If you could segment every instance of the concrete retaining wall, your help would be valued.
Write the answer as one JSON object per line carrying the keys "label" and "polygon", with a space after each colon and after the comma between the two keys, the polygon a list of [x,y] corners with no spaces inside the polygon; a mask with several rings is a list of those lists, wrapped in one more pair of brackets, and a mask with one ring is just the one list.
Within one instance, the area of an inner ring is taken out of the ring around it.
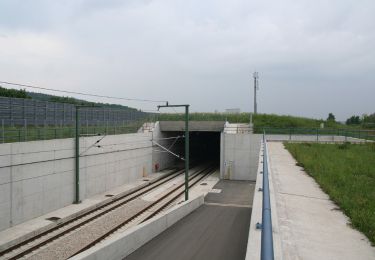
{"label": "concrete retaining wall", "polygon": [[221,133],[221,151],[220,176],[222,179],[241,180],[248,180],[255,181],[258,167],[258,161],[259,153],[261,142],[262,135],[258,134],[242,133],[244,134],[231,134]]}
{"label": "concrete retaining wall", "polygon": [[[155,171],[155,166],[157,165],[159,166],[159,170],[162,170],[171,166],[175,164],[178,158],[174,156],[156,145],[153,146],[154,151],[153,152],[152,159],[153,171]],[[160,122],[156,122],[152,133],[153,140],[158,143],[167,148],[168,148],[174,143],[175,139],[163,139],[179,135],[175,133],[173,133],[161,132],[160,126]],[[182,147],[180,147],[177,145],[172,145],[174,146],[170,149],[174,152],[176,152],[179,154]]]}
{"label": "concrete retaining wall", "polygon": [[[73,203],[75,194],[75,178],[74,139],[57,139],[53,140],[0,144],[0,231],[12,226],[42,215]],[[105,136],[98,144],[101,148],[93,146],[101,137],[90,137],[80,138],[80,197],[83,199],[135,180],[151,172],[152,153],[151,138],[151,133],[143,133],[139,134],[132,134]]]}
{"label": "concrete retaining wall", "polygon": [[183,203],[174,208],[173,208],[158,216],[128,230],[123,233],[115,234],[111,238],[88,250],[70,259],[75,260],[81,259],[90,260],[104,259],[113,260],[122,259],[129,255],[156,236],[196,209],[204,203],[204,197],[202,194],[201,196]]}

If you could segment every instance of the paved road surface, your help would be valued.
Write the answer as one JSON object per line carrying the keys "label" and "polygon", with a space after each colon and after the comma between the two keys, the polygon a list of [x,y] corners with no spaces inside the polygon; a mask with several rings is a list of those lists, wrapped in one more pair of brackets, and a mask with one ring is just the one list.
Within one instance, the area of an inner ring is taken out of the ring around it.
{"label": "paved road surface", "polygon": [[247,238],[251,213],[252,196],[255,184],[251,182],[235,181],[220,181],[214,188],[222,191],[219,193],[211,193],[206,196],[205,204],[146,244],[127,257],[126,260],[169,259],[177,259],[181,260],[194,259],[210,260],[231,259],[231,260],[244,259],[246,252]]}

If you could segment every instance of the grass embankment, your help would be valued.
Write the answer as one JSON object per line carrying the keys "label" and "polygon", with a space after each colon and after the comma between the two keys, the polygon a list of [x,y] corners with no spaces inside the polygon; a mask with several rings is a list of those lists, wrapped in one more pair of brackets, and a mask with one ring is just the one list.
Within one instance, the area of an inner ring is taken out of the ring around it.
{"label": "grass embankment", "polygon": [[315,179],[320,186],[351,220],[353,226],[365,234],[374,245],[375,243],[375,144],[330,144],[304,144],[286,143],[285,146],[304,169],[310,175]]}
{"label": "grass embankment", "polygon": [[[284,115],[266,114],[257,114],[253,116],[254,129],[262,129],[267,127],[272,128],[319,128],[321,123],[324,123],[326,128],[341,128],[348,127],[336,122],[314,119]],[[250,114],[248,113],[231,114],[223,113],[191,113],[189,116],[190,120],[195,121],[227,121],[231,123],[249,123],[250,119]],[[176,114],[161,114],[158,116],[158,120],[175,121],[184,120],[184,113],[178,113]]]}
{"label": "grass embankment", "polygon": [[[286,134],[290,135],[299,134],[311,134],[316,135],[318,130],[320,135],[343,135],[361,138],[369,137],[369,133],[359,133],[356,128],[346,126],[336,122],[292,116],[269,114],[259,114],[253,115],[254,133],[262,133],[265,127],[268,134]],[[0,128],[0,142],[13,142],[37,140],[60,138],[74,137],[74,127],[60,127],[56,126],[38,127],[32,127],[28,126],[26,130],[21,126],[16,127],[5,127],[4,132]],[[125,123],[125,126],[115,126],[111,124],[107,126],[81,126],[81,132],[85,134],[93,134],[99,132],[109,134],[119,134],[136,132],[139,127],[141,127],[143,122],[160,120],[173,121],[178,121],[185,120],[184,114],[150,114],[150,116],[138,121]],[[227,121],[231,123],[250,123],[250,113],[229,114],[223,113],[190,113],[189,118],[193,121]],[[322,122],[325,126],[325,129],[319,129]],[[345,132],[337,130],[341,128],[346,128]],[[375,140],[375,136],[370,137]],[[349,129],[355,132],[347,131]]]}

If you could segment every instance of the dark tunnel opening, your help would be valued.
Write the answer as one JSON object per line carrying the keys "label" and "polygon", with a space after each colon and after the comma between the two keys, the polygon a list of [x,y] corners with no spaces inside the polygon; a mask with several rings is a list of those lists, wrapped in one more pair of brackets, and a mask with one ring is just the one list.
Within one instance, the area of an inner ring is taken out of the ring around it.
{"label": "dark tunnel opening", "polygon": [[[194,131],[190,133],[190,147],[189,151],[190,159],[190,165],[200,164],[204,163],[211,164],[218,167],[220,164],[220,132],[212,132]],[[184,157],[185,157],[184,145],[185,139],[181,137],[176,144],[176,147],[178,147],[178,153]],[[173,135],[180,135],[180,136],[184,135],[184,132],[178,132]]]}

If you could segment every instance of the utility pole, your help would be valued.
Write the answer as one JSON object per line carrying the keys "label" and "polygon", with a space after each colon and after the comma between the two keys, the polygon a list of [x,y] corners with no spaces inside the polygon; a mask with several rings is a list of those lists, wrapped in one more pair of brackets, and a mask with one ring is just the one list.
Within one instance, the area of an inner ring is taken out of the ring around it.
{"label": "utility pole", "polygon": [[187,201],[189,197],[188,194],[189,187],[188,183],[189,179],[189,134],[189,106],[191,106],[187,104],[185,105],[169,105],[167,101],[166,105],[161,105],[157,106],[158,108],[158,110],[163,107],[185,107],[185,159],[184,157],[185,163],[185,201]]}
{"label": "utility pole", "polygon": [[75,199],[74,203],[78,205],[81,201],[80,202],[79,185],[79,141],[79,137],[80,133],[79,128],[79,110],[80,106],[76,106],[76,112],[75,131],[75,187]]}
{"label": "utility pole", "polygon": [[257,98],[256,93],[258,89],[259,91],[258,79],[259,77],[258,72],[255,71],[253,74],[254,82],[254,114],[257,114]]}
{"label": "utility pole", "polygon": [[75,158],[75,197],[74,204],[78,204],[81,203],[80,196],[80,147],[79,148],[80,142],[80,123],[79,114],[80,108],[84,107],[88,107],[86,106],[80,105],[76,105],[75,108]]}

